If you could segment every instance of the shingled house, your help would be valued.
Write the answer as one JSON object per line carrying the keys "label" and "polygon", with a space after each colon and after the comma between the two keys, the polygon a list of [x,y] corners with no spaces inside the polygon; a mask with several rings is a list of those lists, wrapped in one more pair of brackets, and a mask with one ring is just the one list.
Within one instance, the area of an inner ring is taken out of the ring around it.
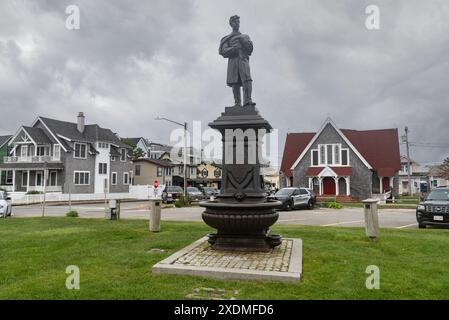
{"label": "shingled house", "polygon": [[8,154],[0,165],[0,170],[6,173],[8,179],[5,179],[0,187],[9,191],[14,192],[43,191],[44,187],[47,192],[76,193],[103,193],[106,185],[109,193],[128,192],[131,179],[131,147],[121,142],[118,136],[109,129],[102,128],[96,124],[86,125],[84,114],[80,112],[75,123],[42,117],[38,117],[30,126],[21,126],[9,141]]}
{"label": "shingled house", "polygon": [[397,194],[398,186],[398,173],[400,169],[400,159],[398,129],[367,130],[363,131],[344,129],[339,129],[329,117],[316,133],[291,133],[287,135],[280,172],[281,186],[299,186],[312,188],[317,195],[328,196],[336,196],[343,200],[368,198],[376,194],[384,193],[391,190],[393,194]]}

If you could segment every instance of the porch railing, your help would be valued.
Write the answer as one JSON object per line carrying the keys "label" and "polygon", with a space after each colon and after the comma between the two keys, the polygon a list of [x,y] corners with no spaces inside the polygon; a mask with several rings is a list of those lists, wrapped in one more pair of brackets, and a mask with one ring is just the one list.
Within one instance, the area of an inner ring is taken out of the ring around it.
{"label": "porch railing", "polygon": [[61,160],[60,157],[48,156],[10,156],[8,157],[4,157],[4,163],[35,163],[54,162],[58,162]]}

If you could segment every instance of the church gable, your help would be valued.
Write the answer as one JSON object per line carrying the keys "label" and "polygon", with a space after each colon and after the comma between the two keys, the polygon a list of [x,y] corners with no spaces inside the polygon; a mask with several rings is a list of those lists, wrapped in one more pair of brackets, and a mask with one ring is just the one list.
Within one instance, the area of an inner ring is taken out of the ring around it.
{"label": "church gable", "polygon": [[347,138],[334,124],[331,119],[327,119],[323,125],[306,147],[291,168],[293,171],[301,162],[302,166],[311,166],[315,167],[334,166],[349,166],[350,164],[351,151],[360,159],[367,168],[372,169],[370,165],[363,157],[360,153],[351,143]]}

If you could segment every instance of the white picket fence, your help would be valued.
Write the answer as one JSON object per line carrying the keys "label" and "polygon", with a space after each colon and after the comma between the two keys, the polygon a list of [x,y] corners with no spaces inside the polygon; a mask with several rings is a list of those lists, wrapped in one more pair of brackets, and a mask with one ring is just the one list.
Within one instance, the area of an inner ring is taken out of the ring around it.
{"label": "white picket fence", "polygon": [[[159,186],[156,190],[156,194],[153,186],[145,185],[138,185],[136,186],[129,186],[129,192],[125,193],[109,193],[106,195],[106,199],[110,199],[123,200],[127,199],[146,200],[156,195],[160,197],[164,186]],[[68,202],[69,200],[74,201],[103,201],[105,197],[104,193],[90,194],[65,194],[58,192],[49,192],[45,195],[45,202]],[[23,205],[37,203],[42,203],[44,200],[44,194],[27,195],[26,193],[12,192],[8,193],[11,198],[13,204],[18,205]]]}

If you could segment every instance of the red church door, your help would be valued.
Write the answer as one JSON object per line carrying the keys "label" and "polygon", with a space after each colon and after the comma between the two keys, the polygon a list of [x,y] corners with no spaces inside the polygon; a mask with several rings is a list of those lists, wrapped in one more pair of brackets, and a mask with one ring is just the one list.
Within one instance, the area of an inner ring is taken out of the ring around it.
{"label": "red church door", "polygon": [[388,177],[383,177],[382,182],[382,193],[385,192],[385,191],[390,189],[390,178]]}
{"label": "red church door", "polygon": [[335,195],[336,193],[336,188],[335,181],[333,178],[329,177],[325,177],[323,180],[323,194],[328,195]]}

